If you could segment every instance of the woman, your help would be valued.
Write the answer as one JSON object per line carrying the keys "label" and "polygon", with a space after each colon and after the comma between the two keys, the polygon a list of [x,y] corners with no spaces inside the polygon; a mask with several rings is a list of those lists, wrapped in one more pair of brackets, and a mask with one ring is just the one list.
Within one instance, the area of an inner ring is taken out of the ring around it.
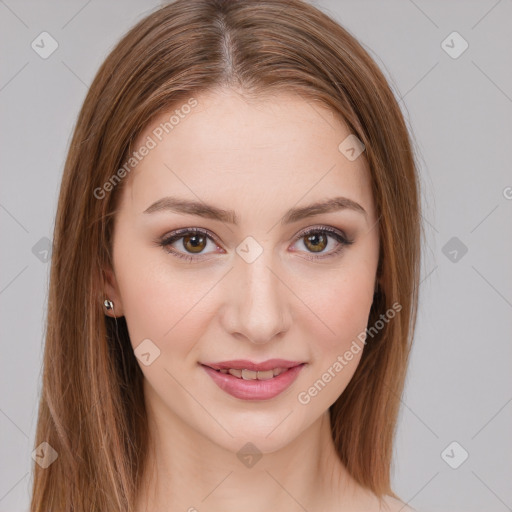
{"label": "woman", "polygon": [[390,489],[390,473],[393,439],[416,317],[421,234],[417,173],[409,136],[396,100],[376,64],[348,32],[314,7],[299,0],[232,1],[212,0],[179,0],[157,10],[132,28],[106,59],[91,86],[78,119],[64,171],[55,226],[42,392],[39,411],[31,511],[66,510],[81,511],[248,510],[409,510]]}

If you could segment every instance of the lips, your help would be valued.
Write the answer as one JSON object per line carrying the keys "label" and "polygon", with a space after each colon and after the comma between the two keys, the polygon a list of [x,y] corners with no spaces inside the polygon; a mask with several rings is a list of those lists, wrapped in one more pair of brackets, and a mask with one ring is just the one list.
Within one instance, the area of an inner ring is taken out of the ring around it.
{"label": "lips", "polygon": [[277,396],[292,384],[305,364],[281,359],[273,359],[260,363],[256,363],[245,360],[236,360],[213,363],[206,363],[200,364],[206,372],[221,389],[234,397],[247,400],[266,400]]}
{"label": "lips", "polygon": [[216,370],[220,370],[224,369],[228,370],[230,369],[258,371],[265,371],[272,370],[276,368],[281,368],[285,369],[292,368],[303,363],[281,359],[270,359],[260,363],[256,363],[246,360],[232,360],[215,363],[206,362],[202,364]]}
{"label": "lips", "polygon": [[277,376],[286,371],[287,371],[287,368],[276,368],[269,370],[261,371],[255,371],[247,369],[241,369],[231,368],[229,369],[225,369],[215,370],[225,374],[229,374],[237,378],[240,378],[246,380],[267,380]]}

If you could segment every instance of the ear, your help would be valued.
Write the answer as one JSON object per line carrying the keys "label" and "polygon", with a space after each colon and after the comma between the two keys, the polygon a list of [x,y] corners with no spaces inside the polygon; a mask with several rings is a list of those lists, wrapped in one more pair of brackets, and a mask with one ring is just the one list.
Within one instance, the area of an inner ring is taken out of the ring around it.
{"label": "ear", "polygon": [[120,296],[119,289],[115,275],[112,269],[108,268],[103,271],[105,276],[104,283],[104,290],[103,294],[104,296],[103,300],[108,299],[113,303],[113,309],[109,310],[106,309],[102,301],[102,306],[106,315],[114,318],[119,317],[124,315],[122,302]]}

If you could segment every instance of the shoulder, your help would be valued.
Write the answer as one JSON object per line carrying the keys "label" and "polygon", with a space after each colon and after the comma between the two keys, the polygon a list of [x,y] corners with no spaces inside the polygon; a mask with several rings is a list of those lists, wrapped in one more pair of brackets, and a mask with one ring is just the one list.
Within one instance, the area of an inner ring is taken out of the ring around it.
{"label": "shoulder", "polygon": [[417,511],[405,503],[398,499],[394,498],[390,496],[383,496],[382,501],[383,507],[381,508],[382,512],[417,512]]}

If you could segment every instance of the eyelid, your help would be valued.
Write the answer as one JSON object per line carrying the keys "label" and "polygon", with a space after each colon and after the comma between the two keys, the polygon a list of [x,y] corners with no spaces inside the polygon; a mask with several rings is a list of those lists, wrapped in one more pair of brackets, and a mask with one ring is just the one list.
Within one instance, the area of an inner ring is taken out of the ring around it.
{"label": "eyelid", "polygon": [[192,233],[196,233],[204,235],[212,239],[216,244],[220,246],[222,245],[220,241],[215,234],[204,228],[190,227],[192,228],[181,228],[174,231],[162,237],[161,242],[167,242],[169,243],[186,235]]}
{"label": "eyelid", "polygon": [[354,240],[349,239],[349,238],[343,231],[333,227],[326,225],[315,225],[309,227],[302,230],[296,235],[295,240],[299,239],[307,235],[312,232],[326,232],[339,237],[343,239],[343,241],[350,245]]}

